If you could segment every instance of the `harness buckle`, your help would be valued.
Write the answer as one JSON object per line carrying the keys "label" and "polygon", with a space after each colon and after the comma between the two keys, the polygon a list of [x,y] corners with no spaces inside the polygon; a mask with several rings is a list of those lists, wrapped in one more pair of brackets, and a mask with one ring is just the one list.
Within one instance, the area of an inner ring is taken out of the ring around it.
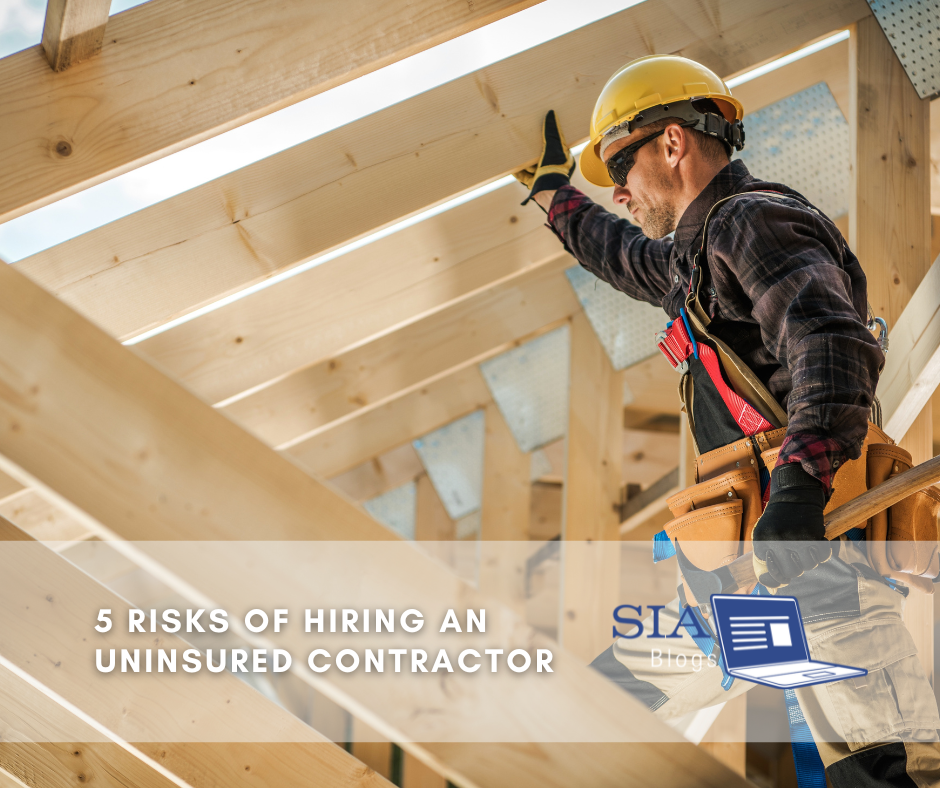
{"label": "harness buckle", "polygon": [[669,348],[666,341],[667,337],[667,331],[660,331],[655,333],[655,341],[658,347],[665,356],[675,371],[684,374],[688,371],[689,366],[687,360],[681,360],[677,358]]}

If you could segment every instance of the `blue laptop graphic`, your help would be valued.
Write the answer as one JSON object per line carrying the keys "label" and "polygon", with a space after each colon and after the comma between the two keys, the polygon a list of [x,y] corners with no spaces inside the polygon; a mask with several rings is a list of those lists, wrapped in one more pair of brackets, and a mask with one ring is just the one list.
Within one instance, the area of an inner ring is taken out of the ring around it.
{"label": "blue laptop graphic", "polygon": [[792,597],[766,596],[712,595],[711,601],[722,653],[729,674],[749,681],[773,687],[786,689],[836,681],[851,677],[867,675],[867,670],[849,666],[811,661],[797,600]]}

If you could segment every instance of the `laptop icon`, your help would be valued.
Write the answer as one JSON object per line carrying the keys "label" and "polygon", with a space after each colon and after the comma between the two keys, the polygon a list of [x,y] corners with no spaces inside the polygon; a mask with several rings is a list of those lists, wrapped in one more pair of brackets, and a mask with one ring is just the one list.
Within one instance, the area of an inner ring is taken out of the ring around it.
{"label": "laptop icon", "polygon": [[851,677],[867,675],[866,669],[811,660],[797,600],[792,597],[766,596],[712,595],[711,601],[722,653],[729,674],[749,681],[773,687],[786,689],[836,681]]}

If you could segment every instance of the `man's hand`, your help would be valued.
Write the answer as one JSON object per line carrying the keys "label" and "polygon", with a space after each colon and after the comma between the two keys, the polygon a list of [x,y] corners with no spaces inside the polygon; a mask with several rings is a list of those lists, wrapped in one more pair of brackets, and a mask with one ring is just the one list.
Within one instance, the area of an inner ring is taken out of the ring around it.
{"label": "man's hand", "polygon": [[528,197],[522,202],[523,206],[538,193],[550,190],[554,191],[564,185],[568,185],[575,166],[575,160],[565,142],[563,134],[557,124],[554,111],[550,110],[546,115],[543,126],[543,147],[541,157],[536,165],[515,172],[514,176],[530,191]]}
{"label": "man's hand", "polygon": [[755,526],[752,537],[754,547],[753,562],[758,581],[770,590],[785,587],[793,579],[827,561],[832,557],[832,544],[826,540],[823,513],[825,505],[825,494],[821,483],[805,471],[799,463],[790,463],[775,468],[772,474],[770,499],[766,508]]}

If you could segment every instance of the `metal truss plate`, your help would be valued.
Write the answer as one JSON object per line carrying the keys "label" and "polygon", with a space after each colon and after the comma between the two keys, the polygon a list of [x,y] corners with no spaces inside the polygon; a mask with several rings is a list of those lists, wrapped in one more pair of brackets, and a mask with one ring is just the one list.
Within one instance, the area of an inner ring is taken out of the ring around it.
{"label": "metal truss plate", "polygon": [[563,326],[481,364],[480,368],[496,403],[507,423],[520,449],[524,452],[530,452],[566,435],[567,424],[570,341],[568,326]]}
{"label": "metal truss plate", "polygon": [[940,0],[867,0],[873,13],[921,99],[932,99],[940,95]]}
{"label": "metal truss plate", "polygon": [[458,520],[478,510],[481,506],[485,431],[484,412],[480,410],[457,420],[414,441],[413,445],[419,455],[431,481],[451,519]]}
{"label": "metal truss plate", "polygon": [[783,183],[801,193],[832,219],[848,212],[850,163],[849,158],[850,139],[848,124],[826,83],[818,84],[744,117],[747,139],[745,149],[738,155],[753,175],[768,181]]}
{"label": "metal truss plate", "polygon": [[416,483],[412,481],[363,503],[364,508],[373,517],[405,538],[411,540],[415,539],[416,509]]}
{"label": "metal truss plate", "polygon": [[579,266],[566,270],[566,275],[615,370],[622,370],[656,353],[654,334],[664,328],[668,318],[661,308],[633,299],[610,286]]}

